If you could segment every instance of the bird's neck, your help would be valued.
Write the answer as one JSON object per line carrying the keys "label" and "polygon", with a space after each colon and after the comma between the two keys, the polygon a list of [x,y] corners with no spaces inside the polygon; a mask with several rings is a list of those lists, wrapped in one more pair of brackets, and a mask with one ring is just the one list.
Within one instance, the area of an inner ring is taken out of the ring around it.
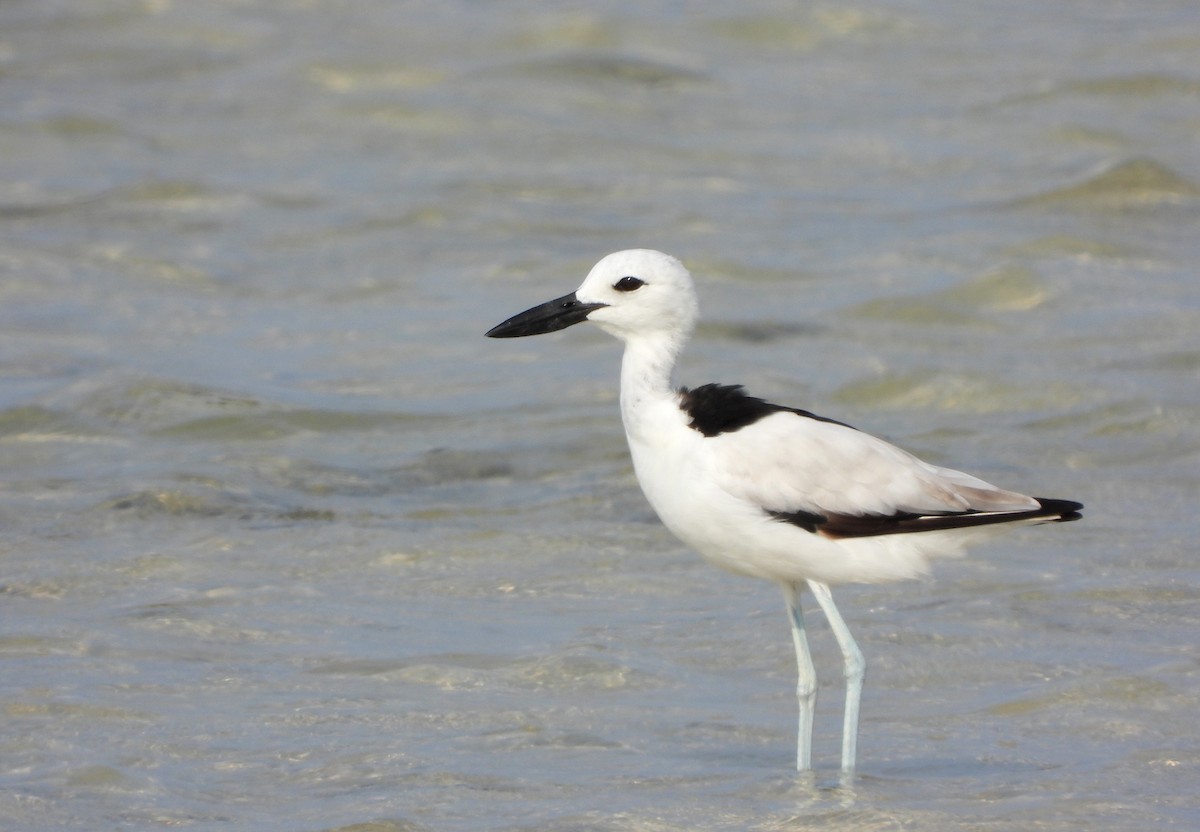
{"label": "bird's neck", "polygon": [[651,421],[655,419],[660,405],[669,404],[674,408],[676,395],[672,380],[672,371],[687,337],[662,334],[651,334],[627,341],[622,361],[620,395],[622,415],[627,434],[632,441],[645,435]]}

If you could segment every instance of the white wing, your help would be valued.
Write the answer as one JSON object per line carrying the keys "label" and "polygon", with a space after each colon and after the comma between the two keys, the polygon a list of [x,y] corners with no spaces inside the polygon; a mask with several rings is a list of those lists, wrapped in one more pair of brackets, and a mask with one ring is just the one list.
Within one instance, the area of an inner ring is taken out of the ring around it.
{"label": "white wing", "polygon": [[1002,489],[962,472],[931,465],[882,440],[849,427],[781,410],[743,428],[710,438],[710,470],[716,484],[730,494],[772,512],[851,516],[936,515],[974,511],[995,512],[1024,511],[1039,508],[1036,499]]}

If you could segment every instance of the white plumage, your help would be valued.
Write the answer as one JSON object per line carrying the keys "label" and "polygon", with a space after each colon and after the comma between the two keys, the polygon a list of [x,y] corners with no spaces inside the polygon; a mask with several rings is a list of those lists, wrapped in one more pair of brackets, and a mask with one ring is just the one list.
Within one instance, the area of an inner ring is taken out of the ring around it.
{"label": "white plumage", "polygon": [[977,538],[1015,524],[1075,519],[1082,505],[1070,501],[1037,499],[1005,490],[962,472],[931,465],[884,441],[840,423],[750,397],[738,387],[704,386],[691,390],[674,387],[671,376],[678,355],[696,325],[698,307],[691,276],[677,259],[657,251],[631,249],[602,258],[575,292],[518,314],[488,332],[491,337],[516,337],[553,331],[588,320],[625,342],[621,374],[621,411],[637,478],[649,502],[668,529],[716,565],[743,574],[774,580],[782,585],[789,608],[799,667],[800,726],[796,764],[802,771],[811,765],[811,728],[816,686],[799,604],[799,587],[807,584],[829,619],[846,661],[847,690],[842,767],[848,773],[854,766],[863,659],[832,601],[827,585],[849,582],[875,582],[911,578],[926,571],[930,558],[955,554]]}

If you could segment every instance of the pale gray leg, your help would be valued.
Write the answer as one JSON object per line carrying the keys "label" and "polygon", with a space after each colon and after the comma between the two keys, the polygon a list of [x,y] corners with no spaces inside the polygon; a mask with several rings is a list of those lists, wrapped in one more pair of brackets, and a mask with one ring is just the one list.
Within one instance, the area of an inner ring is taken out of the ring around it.
{"label": "pale gray leg", "polygon": [[826,617],[843,655],[846,687],[842,753],[842,772],[851,773],[855,769],[858,727],[861,695],[865,673],[865,660],[835,604],[828,586],[820,582],[808,581],[809,586]]}
{"label": "pale gray leg", "polygon": [[799,596],[801,588],[799,584],[790,583],[782,585],[788,609],[798,668],[797,696],[799,704],[799,723],[797,743],[797,770],[803,772],[811,769],[811,755],[814,715],[817,691],[817,679],[808,644]]}

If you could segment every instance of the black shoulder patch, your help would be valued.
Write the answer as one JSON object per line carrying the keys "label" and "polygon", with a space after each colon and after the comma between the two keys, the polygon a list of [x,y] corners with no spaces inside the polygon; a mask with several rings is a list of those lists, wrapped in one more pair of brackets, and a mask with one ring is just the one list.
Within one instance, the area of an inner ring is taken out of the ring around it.
{"label": "black shoulder patch", "polygon": [[681,407],[690,416],[689,426],[708,437],[738,430],[784,408],[746,394],[741,385],[730,385],[706,384],[691,390],[684,388],[680,389]]}
{"label": "black shoulder patch", "polygon": [[771,403],[747,394],[741,385],[706,384],[691,390],[682,387],[679,392],[681,408],[690,416],[689,426],[708,437],[735,431],[748,426],[776,412],[790,412],[802,417],[849,427],[843,423],[801,410]]}

